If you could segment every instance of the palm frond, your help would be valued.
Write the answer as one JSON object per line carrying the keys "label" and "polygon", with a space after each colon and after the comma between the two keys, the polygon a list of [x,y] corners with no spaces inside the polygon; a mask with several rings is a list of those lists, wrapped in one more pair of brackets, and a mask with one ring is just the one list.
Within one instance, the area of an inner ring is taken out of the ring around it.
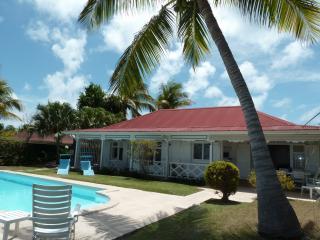
{"label": "palm frond", "polygon": [[144,80],[159,64],[161,59],[165,53],[173,33],[173,27],[174,19],[172,11],[163,6],[158,15],[151,18],[151,19],[135,37],[132,43],[125,51],[121,57],[110,80],[110,90],[113,92],[118,92],[119,95],[124,95],[136,90],[145,89]]}
{"label": "palm frond", "polygon": [[205,57],[209,51],[209,43],[210,39],[206,25],[201,17],[197,3],[197,1],[195,0],[190,1],[182,0],[185,3],[181,5],[183,6],[177,8],[178,34],[179,37],[183,43],[183,51],[184,57],[187,63],[191,65],[195,68]]}
{"label": "palm frond", "polygon": [[215,0],[215,5],[225,4],[234,6],[239,9],[241,13],[251,21],[259,24],[277,28],[281,32],[287,32],[293,34],[298,39],[307,42],[315,42],[320,36],[320,3],[316,0]]}
{"label": "palm frond", "polygon": [[114,15],[132,12],[136,10],[144,10],[148,8],[156,7],[160,3],[167,2],[164,0],[89,0],[82,11],[79,16],[78,21],[83,24],[90,29],[95,28],[100,25],[104,22],[110,20]]}

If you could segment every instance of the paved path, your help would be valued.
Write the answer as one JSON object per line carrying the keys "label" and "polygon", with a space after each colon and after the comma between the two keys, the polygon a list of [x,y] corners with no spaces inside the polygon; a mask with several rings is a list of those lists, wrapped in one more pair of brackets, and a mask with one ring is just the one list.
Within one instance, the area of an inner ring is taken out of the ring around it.
{"label": "paved path", "polygon": [[[111,208],[101,211],[88,214],[79,218],[79,221],[76,225],[76,239],[114,239],[125,234],[166,217],[170,216],[194,205],[197,205],[211,198],[218,198],[220,197],[214,190],[204,189],[202,191],[186,196],[185,197],[144,191],[133,189],[116,187],[107,185],[91,184],[88,185],[107,189],[109,197],[118,204]],[[255,193],[239,192],[230,199],[242,202],[252,202],[256,197]],[[30,221],[21,222],[21,233],[18,239],[31,239],[32,229]],[[74,183],[85,184],[82,182],[68,181]],[[2,229],[0,227],[0,237],[2,233]]]}

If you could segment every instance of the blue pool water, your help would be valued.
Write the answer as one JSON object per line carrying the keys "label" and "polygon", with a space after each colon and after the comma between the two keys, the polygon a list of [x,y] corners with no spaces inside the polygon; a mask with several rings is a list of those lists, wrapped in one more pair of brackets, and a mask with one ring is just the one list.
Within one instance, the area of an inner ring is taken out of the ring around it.
{"label": "blue pool water", "polygon": [[[58,181],[54,181],[41,178],[26,176],[18,174],[14,174],[5,172],[0,172],[0,210],[19,210],[31,212],[32,208],[32,184],[51,185],[65,185],[66,183]],[[97,191],[102,190],[102,189],[72,184],[72,208],[74,208],[76,204],[80,203],[82,209],[88,208],[94,206],[98,204],[104,204],[110,201],[108,197],[97,194]]]}

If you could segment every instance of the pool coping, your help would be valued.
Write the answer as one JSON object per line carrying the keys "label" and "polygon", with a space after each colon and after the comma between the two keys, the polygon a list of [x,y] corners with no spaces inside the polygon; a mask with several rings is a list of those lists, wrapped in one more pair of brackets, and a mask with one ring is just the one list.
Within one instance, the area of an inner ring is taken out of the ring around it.
{"label": "pool coping", "polygon": [[118,205],[120,203],[112,198],[108,194],[118,190],[109,190],[107,185],[93,183],[82,181],[73,180],[61,178],[54,177],[50,176],[40,175],[30,173],[20,172],[8,170],[0,170],[0,172],[5,172],[14,174],[18,174],[26,176],[41,178],[49,180],[56,181],[73,184],[89,187],[97,188],[101,188],[105,190],[100,190],[96,191],[97,194],[102,195],[109,198],[108,202],[104,204],[97,204],[97,206],[87,207],[89,208],[80,209],[79,217],[80,216],[82,216],[109,209],[114,207]]}

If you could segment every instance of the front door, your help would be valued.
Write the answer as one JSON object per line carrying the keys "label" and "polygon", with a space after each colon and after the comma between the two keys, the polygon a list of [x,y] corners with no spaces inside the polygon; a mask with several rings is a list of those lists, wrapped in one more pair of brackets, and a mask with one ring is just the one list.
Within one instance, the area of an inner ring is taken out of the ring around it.
{"label": "front door", "polygon": [[290,146],[288,145],[269,145],[269,148],[272,160],[276,169],[283,168],[289,169],[290,167]]}

